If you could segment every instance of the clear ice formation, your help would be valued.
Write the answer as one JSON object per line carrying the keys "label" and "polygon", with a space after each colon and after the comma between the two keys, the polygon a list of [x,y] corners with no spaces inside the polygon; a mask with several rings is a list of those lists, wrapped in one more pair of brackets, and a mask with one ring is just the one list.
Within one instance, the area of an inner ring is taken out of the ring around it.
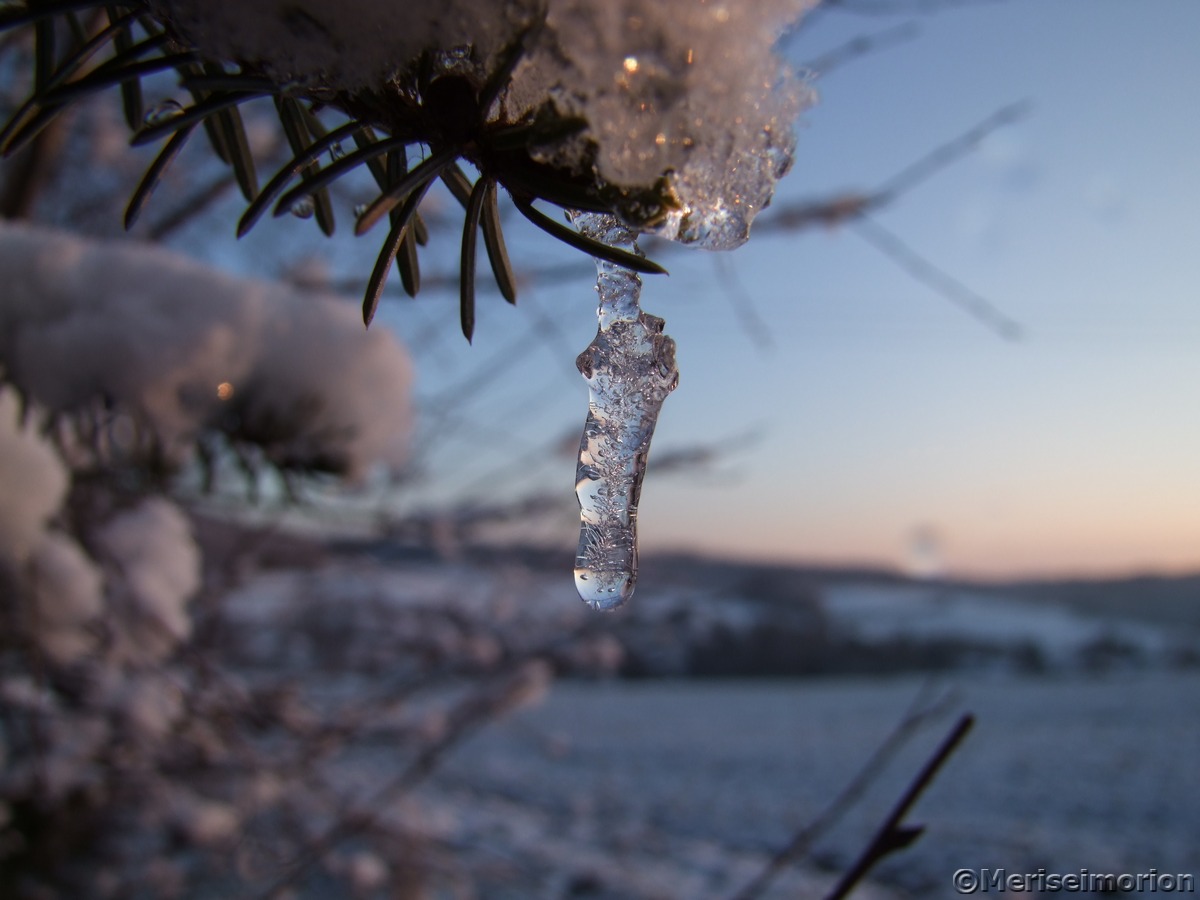
{"label": "clear ice formation", "polygon": [[[580,597],[595,610],[612,610],[623,604],[634,592],[638,571],[637,510],[651,441],[662,403],[678,382],[674,341],[663,333],[664,321],[639,309],[641,278],[634,272],[597,258],[598,334],[577,359],[577,366],[590,388],[589,409],[578,456],[576,490],[580,507],[581,525],[574,577]],[[612,215],[593,213],[572,213],[573,223],[584,236],[638,254],[634,233]]]}

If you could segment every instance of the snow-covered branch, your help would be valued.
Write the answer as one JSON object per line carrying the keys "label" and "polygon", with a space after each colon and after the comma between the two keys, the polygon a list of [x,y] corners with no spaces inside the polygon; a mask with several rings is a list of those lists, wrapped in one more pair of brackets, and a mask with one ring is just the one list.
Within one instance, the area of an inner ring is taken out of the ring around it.
{"label": "snow-covered branch", "polygon": [[412,371],[408,354],[387,331],[364,332],[353,308],[335,299],[297,292],[277,284],[232,278],[156,247],[120,242],[91,242],[60,233],[5,223],[0,224],[0,275],[5,281],[6,301],[0,308],[0,362],[5,376],[25,398],[53,417],[89,416],[101,409],[108,452],[133,456],[150,443],[170,467],[186,463],[197,440],[217,435],[260,452],[265,460],[283,469],[330,471],[356,479],[378,462],[395,469],[405,462],[413,421],[410,394]]}

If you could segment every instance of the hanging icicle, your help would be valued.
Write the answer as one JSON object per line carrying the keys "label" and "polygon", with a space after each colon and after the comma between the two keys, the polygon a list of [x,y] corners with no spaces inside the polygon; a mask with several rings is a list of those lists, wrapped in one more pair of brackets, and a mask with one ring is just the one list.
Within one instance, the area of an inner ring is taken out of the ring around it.
{"label": "hanging icicle", "polygon": [[[598,330],[595,338],[577,359],[577,366],[590,388],[589,409],[578,457],[576,491],[580,506],[581,528],[575,567],[576,586],[582,599],[595,609],[608,610],[621,606],[634,592],[638,571],[637,510],[651,440],[664,398],[678,385],[674,340],[663,333],[664,321],[639,309],[641,280],[635,272],[597,258]],[[572,213],[572,220],[582,235],[640,255],[635,234],[612,215],[593,213]]]}

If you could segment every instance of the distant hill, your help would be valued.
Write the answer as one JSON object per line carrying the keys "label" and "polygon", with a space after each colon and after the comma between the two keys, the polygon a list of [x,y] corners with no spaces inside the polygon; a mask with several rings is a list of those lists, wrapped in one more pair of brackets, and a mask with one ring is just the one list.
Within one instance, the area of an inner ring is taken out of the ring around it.
{"label": "distant hill", "polygon": [[1073,579],[1014,582],[1005,589],[1027,594],[1032,599],[1059,602],[1085,614],[1122,616],[1159,624],[1179,624],[1200,627],[1200,574],[1174,576],[1143,575],[1114,579]]}
{"label": "distant hill", "polygon": [[[1096,579],[1068,578],[1006,581],[916,579],[888,566],[868,564],[775,564],[680,553],[650,554],[642,557],[639,586],[633,601],[615,614],[597,616],[575,601],[571,577],[572,555],[559,548],[458,546],[452,564],[418,541],[340,539],[328,547],[333,558],[366,557],[384,571],[458,572],[467,584],[484,585],[495,573],[521,571],[528,584],[520,603],[528,634],[547,636],[581,626],[609,636],[620,651],[619,674],[631,677],[781,677],[827,675],[880,675],[919,671],[985,670],[1028,673],[1200,665],[1200,574]],[[562,674],[595,674],[591,663],[561,662]]]}

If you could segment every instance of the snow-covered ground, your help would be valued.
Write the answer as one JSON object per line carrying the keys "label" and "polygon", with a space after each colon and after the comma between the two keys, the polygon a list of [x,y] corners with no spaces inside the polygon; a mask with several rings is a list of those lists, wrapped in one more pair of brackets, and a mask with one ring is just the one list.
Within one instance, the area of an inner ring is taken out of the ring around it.
{"label": "snow-covered ground", "polygon": [[[425,801],[435,807],[454,800],[460,820],[478,816],[510,834],[523,830],[530,856],[586,852],[605,891],[586,896],[729,897],[763,859],[833,798],[885,737],[924,683],[912,678],[730,682],[564,683],[555,688],[544,705],[480,735],[458,753]],[[961,866],[1059,872],[1200,872],[1200,766],[1200,675],[1156,672],[1108,678],[940,679],[940,686],[957,691],[959,709],[974,711],[978,724],[910,816],[929,828],[915,846],[879,866],[874,878],[903,897],[953,897],[950,875]],[[947,718],[924,729],[890,765],[843,823],[817,844],[809,861],[833,875],[848,866],[950,725]],[[623,894],[614,886],[627,883],[642,866],[655,891]],[[791,883],[770,897],[819,896],[816,882]],[[473,799],[486,795],[508,801],[509,816]],[[652,880],[672,863],[677,885]]]}
{"label": "snow-covered ground", "polygon": [[[445,865],[471,882],[467,896],[494,898],[731,898],[800,827],[816,818],[888,736],[921,691],[953,698],[944,716],[927,724],[871,783],[861,802],[764,896],[775,898],[822,896],[853,860],[960,712],[973,711],[977,725],[909,817],[929,827],[916,845],[879,865],[859,898],[952,898],[951,874],[961,867],[1053,872],[1200,872],[1200,766],[1200,670],[1172,663],[1171,648],[1196,647],[1195,628],[1081,613],[1022,592],[834,579],[818,590],[824,635],[855,640],[858,653],[910,641],[919,663],[921,641],[956,641],[969,646],[1036,646],[1047,665],[1023,673],[1008,665],[975,666],[928,675],[778,679],[558,680],[542,705],[484,729],[454,751],[430,781],[391,811],[450,855]],[[475,652],[481,661],[529,651],[592,620],[614,623],[611,631],[554,660],[569,672],[615,670],[621,647],[652,632],[686,658],[686,641],[704,639],[715,622],[751,636],[776,603],[711,586],[657,585],[634,599],[630,613],[598,618],[575,598],[568,578],[513,565],[500,569],[467,565],[388,563],[362,557],[260,575],[226,601],[237,639],[234,655],[253,670],[286,669],[323,690],[375,690],[398,666],[397,650],[411,630],[433,627],[419,610],[453,610],[463,624],[445,634],[446,653]],[[361,785],[366,799],[393,776],[404,755],[371,745],[333,765],[332,777]],[[1136,647],[1139,653],[1088,666],[1082,652],[1098,642]],[[811,613],[774,619],[802,636]],[[342,629],[335,641],[311,639],[332,623]]]}

